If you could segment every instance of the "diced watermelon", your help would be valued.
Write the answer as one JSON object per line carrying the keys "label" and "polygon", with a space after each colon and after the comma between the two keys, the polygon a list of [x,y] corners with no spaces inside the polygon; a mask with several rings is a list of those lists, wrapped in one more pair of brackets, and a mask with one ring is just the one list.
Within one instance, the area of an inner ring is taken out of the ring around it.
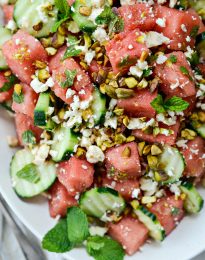
{"label": "diced watermelon", "polygon": [[106,48],[106,53],[110,60],[114,73],[122,72],[126,72],[129,68],[131,65],[135,64],[137,60],[141,55],[143,51],[149,52],[149,49],[145,46],[147,45],[137,42],[136,40],[141,34],[141,32],[137,29],[131,32],[123,32],[119,34],[118,34],[110,41],[108,43],[105,48]]}
{"label": "diced watermelon", "polygon": [[69,194],[69,195],[73,196],[80,192],[80,193],[84,191],[92,185],[93,181],[94,170],[94,166],[86,161],[87,160],[82,160],[75,157],[71,157],[68,161],[62,162],[59,165],[57,171],[58,178],[61,183],[65,186]]}
{"label": "diced watermelon", "polygon": [[34,114],[34,111],[36,103],[38,99],[38,94],[34,92],[32,88],[26,84],[22,83],[21,82],[22,88],[23,86],[22,91],[24,98],[23,102],[21,103],[16,103],[14,100],[12,104],[12,109],[17,113],[22,113],[27,115],[32,118],[33,118]]}
{"label": "diced watermelon", "polygon": [[32,118],[24,114],[20,113],[16,113],[15,116],[15,120],[16,130],[20,146],[24,146],[24,141],[23,143],[22,137],[23,133],[28,130],[31,130],[36,138],[37,143],[38,142],[40,141],[40,137],[43,131],[43,130],[38,127],[34,126],[34,122]]}
{"label": "diced watermelon", "polygon": [[119,108],[123,108],[126,114],[127,114],[134,117],[147,117],[151,118],[154,117],[156,113],[154,109],[150,104],[156,97],[157,96],[157,92],[152,93],[148,90],[146,89],[142,89],[144,90],[136,90],[134,97],[129,98],[125,99],[119,99],[117,105]]}
{"label": "diced watermelon", "polygon": [[2,8],[3,10],[5,23],[7,23],[11,20],[13,20],[14,5],[3,5]]}
{"label": "diced watermelon", "polygon": [[[131,142],[126,144],[117,146],[118,147],[111,148],[106,151],[105,158],[106,156],[105,163],[106,167],[108,176],[116,180],[125,179],[135,179],[141,175],[141,166],[139,158],[138,150],[137,145],[135,142]],[[130,153],[129,156],[125,156],[123,153],[126,148]]]}
{"label": "diced watermelon", "polygon": [[185,176],[190,177],[201,177],[205,172],[205,158],[203,158],[203,156],[205,152],[205,144],[204,140],[200,137],[196,137],[195,139],[186,143],[187,148],[181,148],[181,151],[184,157],[186,165],[184,173]]}
{"label": "diced watermelon", "polygon": [[145,226],[145,225],[140,222],[136,219],[130,216],[127,216],[122,218],[119,222],[115,223],[109,223],[108,228],[109,228],[108,232],[111,237],[121,243],[123,247],[128,255],[132,255],[137,251],[138,251],[141,246],[145,243],[148,237],[148,230]]}
{"label": "diced watermelon", "polygon": [[3,54],[5,56],[7,63],[14,74],[23,82],[30,84],[31,80],[31,76],[34,74],[35,70],[33,63],[37,60],[43,61],[47,61],[47,54],[40,42],[37,39],[30,35],[26,32],[22,30],[20,30],[15,34],[13,35],[12,39],[8,41],[4,44],[2,48]]}
{"label": "diced watermelon", "polygon": [[166,235],[170,234],[171,232],[178,224],[183,217],[184,216],[183,205],[183,200],[178,198],[179,199],[175,199],[175,196],[170,196],[168,197],[159,199],[157,202],[155,202],[151,208],[149,208],[150,211],[156,215],[158,220],[164,228],[166,233]]}
{"label": "diced watermelon", "polygon": [[49,190],[49,193],[51,197],[49,200],[49,207],[50,215],[53,219],[54,218],[60,215],[62,217],[64,217],[65,216],[67,212],[67,208],[74,206],[75,206],[78,204],[76,199],[68,194],[68,193],[65,187],[57,180],[54,184]]}
{"label": "diced watermelon", "polygon": [[189,103],[189,107],[185,110],[183,112],[185,116],[187,116],[192,112],[193,112],[194,109],[196,104],[196,96],[194,95],[195,96],[191,96],[183,98],[183,100],[184,100]]}
{"label": "diced watermelon", "polygon": [[133,5],[124,5],[118,8],[118,11],[121,17],[123,18],[124,22],[124,31],[130,31],[134,30],[138,28],[142,31],[150,31],[154,28],[156,20],[155,16],[155,12],[153,7],[146,3],[137,3]]}
{"label": "diced watermelon", "polygon": [[138,180],[124,180],[114,181],[111,179],[107,177],[104,177],[102,180],[102,186],[104,186],[112,188],[116,190],[127,200],[133,199],[132,198],[132,193],[134,189],[138,189],[139,188],[139,184]]}
{"label": "diced watermelon", "polygon": [[[61,66],[55,69],[52,74],[55,84],[52,89],[56,95],[60,98],[65,102],[69,104],[71,103],[73,99],[72,97],[68,98],[66,98],[66,96],[67,88],[62,88],[60,84],[65,81],[66,77],[65,76],[65,71],[68,70],[76,70],[77,74],[75,78],[73,88],[77,93],[80,92],[79,95],[82,100],[86,100],[89,99],[92,93],[93,89],[93,85],[92,85],[89,77],[78,64],[74,59],[70,58],[63,61]],[[83,94],[82,90],[84,90]]]}
{"label": "diced watermelon", "polygon": [[59,49],[58,50],[56,54],[49,59],[49,68],[51,72],[56,69],[60,67],[61,66],[63,61],[62,60],[63,57],[66,50],[66,47],[64,46]]}
{"label": "diced watermelon", "polygon": [[[11,99],[13,91],[13,88],[12,88],[9,90],[4,92],[0,92],[0,103],[1,103],[10,99]],[[5,76],[4,77],[4,72],[0,72],[0,90],[6,82],[8,82]]]}
{"label": "diced watermelon", "polygon": [[144,132],[141,130],[134,130],[132,131],[132,135],[133,135],[139,139],[145,141],[152,143],[164,143],[170,145],[174,145],[176,141],[176,137],[177,137],[180,125],[179,121],[178,120],[177,123],[175,125],[171,126],[164,125],[163,123],[159,123],[159,127],[162,128],[174,131],[174,133],[170,135],[167,136],[162,134],[157,134],[159,135],[155,136],[152,134],[148,134]]}
{"label": "diced watermelon", "polygon": [[197,65],[197,66],[203,77],[205,77],[205,64],[201,64]]}
{"label": "diced watermelon", "polygon": [[156,17],[161,19],[165,19],[165,26],[163,27],[159,26],[161,25],[156,24],[155,30],[162,33],[171,40],[170,44],[167,46],[172,50],[185,50],[187,46],[193,47],[195,43],[195,37],[191,37],[192,33],[195,28],[200,27],[200,31],[198,32],[203,31],[203,30],[199,16],[197,15],[195,11],[191,10],[186,11],[182,11],[171,8],[170,8],[163,6],[158,6],[156,9]]}
{"label": "diced watermelon", "polygon": [[194,9],[188,9],[187,13],[190,15],[191,15],[192,19],[193,20],[195,21],[198,26],[199,24],[198,34],[203,33],[201,32],[205,32],[205,26],[201,18],[198,14]]}
{"label": "diced watermelon", "polygon": [[162,64],[155,64],[155,67],[154,72],[157,77],[159,77],[162,83],[161,85],[161,89],[166,95],[171,96],[187,97],[195,95],[196,93],[195,85],[194,80],[194,76],[190,66],[189,65],[183,52],[173,52],[171,53],[166,55],[168,59],[171,55],[176,57],[177,61],[176,63],[166,62]]}

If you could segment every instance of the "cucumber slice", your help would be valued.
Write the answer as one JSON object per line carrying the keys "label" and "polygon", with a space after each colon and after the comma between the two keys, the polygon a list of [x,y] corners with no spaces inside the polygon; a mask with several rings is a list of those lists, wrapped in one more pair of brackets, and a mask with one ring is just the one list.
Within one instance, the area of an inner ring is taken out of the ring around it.
{"label": "cucumber slice", "polygon": [[2,45],[7,41],[11,39],[12,35],[11,31],[9,29],[2,27],[0,27],[0,70],[3,70],[8,68],[8,66],[2,52]]}
{"label": "cucumber slice", "polygon": [[205,59],[205,32],[202,33],[198,35],[197,34],[196,41],[196,48],[202,58]]}
{"label": "cucumber slice", "polygon": [[205,125],[203,122],[202,124],[196,121],[191,121],[191,125],[196,132],[203,138],[205,139]]}
{"label": "cucumber slice", "polygon": [[117,216],[124,210],[125,206],[125,202],[123,198],[119,195],[117,191],[110,188],[104,187],[100,187],[102,188],[94,188],[86,192],[81,196],[80,201],[80,206],[81,208],[87,215],[99,218],[103,221],[107,221],[102,217],[108,212],[112,212],[116,213]]}
{"label": "cucumber slice", "polygon": [[205,1],[203,0],[189,0],[189,3],[191,7],[195,9],[197,13],[201,16],[204,21],[205,19]]}
{"label": "cucumber slice", "polygon": [[167,145],[165,145],[162,153],[158,158],[159,162],[159,170],[162,170],[169,178],[161,183],[164,185],[176,182],[180,179],[183,173],[185,167],[185,163],[182,155],[177,148],[172,147]]}
{"label": "cucumber slice", "polygon": [[95,124],[101,124],[99,123],[103,122],[106,112],[106,97],[102,94],[100,92],[98,88],[96,86],[93,93],[93,97],[92,110],[93,111]]}
{"label": "cucumber slice", "polygon": [[20,197],[29,198],[33,197],[41,193],[49,188],[54,182],[56,178],[56,167],[54,163],[52,162],[46,162],[43,164],[39,166],[37,166],[38,171],[40,175],[40,180],[36,183],[32,183],[24,179],[17,177],[17,173],[25,167],[33,162],[34,158],[30,150],[26,149],[24,149],[17,152],[16,153],[12,159],[10,167],[10,173],[13,185],[13,187],[16,192]]}
{"label": "cucumber slice", "polygon": [[47,116],[50,103],[50,94],[48,93],[40,93],[38,100],[38,101],[34,110],[34,124],[37,126],[49,131],[54,129],[53,128],[57,125]]}
{"label": "cucumber slice", "polygon": [[78,136],[77,134],[72,131],[72,129],[63,127],[60,127],[55,131],[53,139],[54,142],[52,146],[51,145],[51,150],[55,151],[56,153],[53,154],[52,158],[55,162],[59,162],[68,158],[70,154],[74,152],[74,147],[79,143]]}
{"label": "cucumber slice", "polygon": [[165,231],[161,224],[159,222],[156,216],[144,207],[142,206],[137,207],[139,208],[134,209],[134,213],[138,216],[139,220],[148,228],[150,237],[157,241],[163,241],[166,235],[165,236]]}
{"label": "cucumber slice", "polygon": [[54,0],[37,0],[33,1],[29,0],[17,0],[17,1],[14,8],[14,19],[16,22],[18,27],[25,30],[30,34],[36,37],[44,37],[49,35],[54,24],[56,24],[58,11],[54,4]]}
{"label": "cucumber slice", "polygon": [[84,15],[80,14],[80,7],[84,6],[91,7],[92,7],[92,1],[88,0],[83,1],[79,0],[76,0],[72,6],[71,9],[71,15],[73,19],[78,25],[80,29],[81,30],[88,33],[92,33],[97,27],[91,20],[89,20],[87,16],[82,16]]}
{"label": "cucumber slice", "polygon": [[183,182],[180,187],[181,191],[186,194],[186,197],[184,203],[184,207],[187,212],[193,214],[200,212],[203,207],[204,203],[204,201],[203,199],[197,190],[193,185],[192,183],[188,182]]}

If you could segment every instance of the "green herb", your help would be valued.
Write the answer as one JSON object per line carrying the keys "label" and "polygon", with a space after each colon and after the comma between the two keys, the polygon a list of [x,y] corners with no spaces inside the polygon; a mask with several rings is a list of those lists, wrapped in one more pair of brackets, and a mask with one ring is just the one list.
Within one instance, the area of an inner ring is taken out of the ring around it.
{"label": "green herb", "polygon": [[131,58],[129,57],[131,56],[128,55],[124,56],[122,59],[121,57],[121,61],[118,63],[118,67],[120,68],[125,67],[131,65],[133,65],[136,61],[136,59],[135,58]]}
{"label": "green herb", "polygon": [[151,75],[152,71],[151,68],[149,68],[144,70],[143,71],[143,77],[147,77]]}
{"label": "green herb", "polygon": [[100,15],[96,17],[95,22],[100,25],[109,25],[108,30],[109,28],[109,33],[116,32],[118,32],[123,31],[124,27],[124,23],[123,20],[114,13],[113,12],[111,7],[107,5],[106,5],[104,9]]}
{"label": "green herb", "polygon": [[60,25],[68,19],[70,15],[70,7],[67,2],[66,0],[55,0],[55,5],[59,11],[60,13],[58,15],[58,20],[53,26],[51,29],[52,34],[53,33],[56,32]]}
{"label": "green herb", "polygon": [[90,255],[96,259],[94,260],[106,260],[110,259],[115,260],[123,260],[124,256],[124,251],[122,247],[118,242],[111,239],[107,237],[93,236],[94,237],[89,237],[87,241],[87,251],[89,254]]}
{"label": "green herb", "polygon": [[166,112],[164,106],[164,104],[162,96],[159,94],[158,94],[156,98],[150,103],[152,107],[156,110],[157,113],[162,113]]}
{"label": "green herb", "polygon": [[73,247],[74,245],[69,241],[67,231],[67,220],[65,219],[61,219],[56,225],[56,226],[47,233],[44,237],[42,243],[42,247],[47,250],[51,252],[62,253],[70,251]]}
{"label": "green herb", "polygon": [[179,208],[175,207],[174,206],[171,210],[171,214],[174,216],[177,216],[179,214],[180,210]]}
{"label": "green herb", "polygon": [[13,101],[19,104],[23,103],[24,101],[24,95],[22,91],[20,94],[17,94],[14,90],[13,94],[12,98],[13,96]]}
{"label": "green herb", "polygon": [[196,38],[197,35],[199,30],[199,26],[197,24],[195,27],[194,25],[190,33],[190,37],[195,38]]}
{"label": "green herb", "polygon": [[63,88],[67,88],[73,86],[74,80],[77,74],[77,71],[75,70],[70,71],[72,70],[65,70],[65,74],[66,78],[65,81],[60,83],[61,87]]}
{"label": "green herb", "polygon": [[179,97],[175,96],[173,96],[164,103],[164,107],[166,110],[177,111],[177,112],[185,110],[189,107],[189,103],[188,102],[184,100]]}
{"label": "green herb", "polygon": [[27,181],[31,183],[36,183],[40,181],[40,177],[38,169],[36,165],[32,163],[29,164],[25,166],[20,170],[17,173],[17,177],[18,177]]}
{"label": "green herb", "polygon": [[183,9],[183,10],[187,9],[189,5],[189,1],[187,0],[180,0],[176,3],[178,3],[176,7],[179,9]]}
{"label": "green herb", "polygon": [[193,81],[192,77],[190,76],[189,72],[186,67],[182,66],[180,66],[180,70],[182,73],[183,74],[189,77],[190,80]]}
{"label": "green herb", "polygon": [[5,92],[6,92],[11,89],[18,80],[16,76],[12,75],[11,75],[7,77],[6,76],[7,82],[6,81],[0,89],[0,93]]}
{"label": "green herb", "polygon": [[173,55],[170,55],[168,60],[172,63],[176,63],[177,61],[177,57],[176,56],[172,54]]}
{"label": "green herb", "polygon": [[78,56],[81,52],[81,50],[77,49],[73,46],[69,46],[66,51],[63,57],[63,60],[67,59],[66,58]]}
{"label": "green herb", "polygon": [[156,98],[150,103],[152,107],[156,110],[157,113],[163,113],[167,111],[167,110],[179,112],[180,111],[186,110],[189,106],[189,103],[179,97],[175,96],[172,97],[164,102],[162,97],[159,93]]}
{"label": "green herb", "polygon": [[79,41],[77,37],[72,35],[68,35],[67,40],[67,41],[69,45],[70,46],[78,44],[80,41],[80,39]]}
{"label": "green herb", "polygon": [[68,237],[69,241],[76,244],[82,243],[85,239],[86,240],[89,235],[88,221],[87,218],[86,214],[78,207],[71,207],[73,208],[69,208],[67,214],[67,219]]}
{"label": "green herb", "polygon": [[28,131],[24,131],[22,135],[22,139],[24,144],[36,144],[36,139],[34,133],[30,130],[26,130]]}
{"label": "green herb", "polygon": [[68,18],[69,17],[65,17],[59,20],[52,26],[51,31],[53,33],[55,33],[63,22],[65,22]]}
{"label": "green herb", "polygon": [[193,52],[193,55],[192,53],[191,58],[187,58],[191,65],[194,67],[199,64],[199,56],[197,52]]}

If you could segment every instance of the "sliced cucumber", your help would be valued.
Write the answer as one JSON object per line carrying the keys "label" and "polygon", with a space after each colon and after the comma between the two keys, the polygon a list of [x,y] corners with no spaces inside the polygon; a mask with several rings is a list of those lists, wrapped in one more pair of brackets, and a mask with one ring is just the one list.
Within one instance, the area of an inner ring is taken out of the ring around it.
{"label": "sliced cucumber", "polygon": [[12,35],[11,31],[9,29],[2,27],[0,27],[0,70],[3,70],[8,68],[8,66],[2,52],[2,45],[7,41],[11,39]]}
{"label": "sliced cucumber", "polygon": [[34,112],[34,123],[35,125],[40,127],[48,131],[53,129],[56,125],[49,117],[48,119],[48,113],[50,102],[50,94],[48,93],[41,93],[39,96]]}
{"label": "sliced cucumber", "polygon": [[24,179],[17,176],[17,173],[25,167],[33,162],[34,158],[30,150],[26,149],[24,149],[17,152],[12,159],[10,167],[10,172],[14,190],[15,190],[18,195],[22,197],[27,198],[33,197],[41,193],[49,188],[54,182],[56,178],[56,167],[54,163],[52,162],[46,162],[41,165],[37,166],[38,171],[40,175],[40,180],[36,183],[32,183]]}
{"label": "sliced cucumber", "polygon": [[92,33],[97,27],[92,21],[88,19],[88,16],[83,16],[85,15],[80,14],[80,8],[84,6],[91,7],[92,7],[92,1],[88,0],[83,1],[79,0],[76,0],[72,6],[71,9],[71,15],[73,19],[78,25],[80,29],[81,30],[85,32]]}
{"label": "sliced cucumber", "polygon": [[134,208],[134,213],[138,216],[139,220],[148,228],[150,237],[157,241],[163,241],[165,237],[165,231],[161,224],[159,222],[156,216],[157,215],[155,215],[144,207],[142,206],[140,206],[135,209]]}
{"label": "sliced cucumber", "polygon": [[184,202],[184,206],[185,210],[189,213],[198,213],[203,208],[204,202],[203,198],[201,196],[195,187],[194,187],[192,183],[188,182],[183,182],[180,187],[181,191],[186,194],[186,197]]}
{"label": "sliced cucumber", "polygon": [[102,94],[100,92],[96,86],[93,93],[93,97],[92,110],[93,111],[95,124],[97,124],[101,123],[104,119],[106,112],[106,97]]}
{"label": "sliced cucumber", "polygon": [[185,167],[185,163],[182,155],[177,148],[172,147],[167,145],[165,145],[162,153],[158,158],[159,162],[159,170],[161,170],[168,176],[169,176],[163,183],[164,185],[176,182],[180,179],[183,173]]}
{"label": "sliced cucumber", "polygon": [[205,1],[203,0],[189,0],[189,5],[190,3],[191,7],[195,9],[197,13],[201,16],[204,21],[205,19]]}
{"label": "sliced cucumber", "polygon": [[25,30],[30,34],[36,37],[44,37],[49,35],[51,31],[52,26],[56,23],[58,11],[54,4],[54,0],[37,0],[33,1],[29,0],[17,0],[17,1],[14,8],[14,19],[16,22],[18,27]]}
{"label": "sliced cucumber", "polygon": [[62,126],[63,127],[60,127],[55,131],[53,139],[54,142],[52,146],[51,145],[51,150],[55,151],[52,157],[52,158],[55,162],[59,162],[68,158],[70,154],[74,152],[74,147],[79,143],[78,136],[77,134],[72,131],[72,129],[68,128],[66,128]]}
{"label": "sliced cucumber", "polygon": [[191,125],[196,132],[203,138],[205,138],[205,124],[204,123],[200,123],[196,121],[191,121]]}
{"label": "sliced cucumber", "polygon": [[196,48],[202,58],[205,60],[205,32],[203,32],[197,36],[196,39]]}
{"label": "sliced cucumber", "polygon": [[102,217],[107,213],[112,212],[116,214],[118,216],[124,210],[125,206],[125,202],[123,198],[119,195],[117,191],[110,188],[104,187],[100,187],[102,188],[94,188],[86,192],[81,196],[80,201],[80,206],[81,208],[87,215],[99,218],[103,221],[106,221],[107,219]]}

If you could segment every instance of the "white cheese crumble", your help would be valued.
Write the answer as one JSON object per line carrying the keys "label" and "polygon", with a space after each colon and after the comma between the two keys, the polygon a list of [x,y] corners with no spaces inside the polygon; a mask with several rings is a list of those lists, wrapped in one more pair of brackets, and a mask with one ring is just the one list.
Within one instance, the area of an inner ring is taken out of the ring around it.
{"label": "white cheese crumble", "polygon": [[117,127],[117,118],[116,116],[112,116],[112,112],[108,111],[107,113],[106,111],[104,126],[106,127],[110,127],[114,129],[118,128]]}
{"label": "white cheese crumble", "polygon": [[152,180],[153,179],[141,178],[140,181],[140,185],[141,191],[142,189],[145,193],[145,196],[152,196],[157,190],[158,183]]}
{"label": "white cheese crumble", "polygon": [[150,48],[162,45],[163,44],[168,44],[170,43],[170,39],[166,37],[161,33],[155,32],[156,31],[151,31],[147,33],[145,38],[145,42],[147,47]]}
{"label": "white cheese crumble", "polygon": [[66,92],[66,99],[68,99],[72,97],[72,96],[76,94],[76,91],[69,88],[68,88]]}
{"label": "white cheese crumble", "polygon": [[107,34],[106,30],[100,27],[98,27],[93,33],[92,35],[94,38],[95,39],[101,43],[105,41],[109,40],[109,36]]}
{"label": "white cheese crumble", "polygon": [[167,58],[165,55],[161,54],[157,57],[156,63],[158,64],[162,64],[166,62]]}
{"label": "white cheese crumble", "polygon": [[140,189],[134,189],[132,192],[131,196],[132,198],[136,198],[137,200],[139,193],[140,195]]}
{"label": "white cheese crumble", "polygon": [[178,196],[182,193],[181,192],[177,184],[171,184],[170,187],[170,191],[176,195],[177,196]]}
{"label": "white cheese crumble", "polygon": [[126,5],[133,5],[137,2],[134,0],[120,0],[120,2],[121,6]]}
{"label": "white cheese crumble", "polygon": [[183,148],[184,149],[188,148],[187,144],[188,140],[182,139],[180,141],[179,139],[176,143],[177,147]]}
{"label": "white cheese crumble", "polygon": [[166,19],[164,18],[159,18],[156,20],[156,24],[157,24],[161,27],[166,27]]}
{"label": "white cheese crumble", "polygon": [[183,32],[187,32],[187,28],[186,28],[185,24],[181,24],[181,28]]}
{"label": "white cheese crumble", "polygon": [[109,228],[97,226],[91,226],[89,229],[90,235],[92,236],[99,235],[97,236],[102,236],[102,237],[107,233],[108,229]]}
{"label": "white cheese crumble", "polygon": [[86,158],[88,162],[92,163],[103,162],[105,158],[105,156],[103,152],[98,146],[92,145],[88,148],[86,155]]}
{"label": "white cheese crumble", "polygon": [[91,50],[88,50],[85,54],[85,59],[84,59],[87,64],[90,65],[92,61],[96,54],[95,51]]}
{"label": "white cheese crumble", "polygon": [[17,28],[17,26],[14,20],[9,20],[6,26],[6,28],[10,29],[11,31],[15,31]]}
{"label": "white cheese crumble", "polygon": [[50,147],[46,144],[42,144],[44,145],[40,145],[39,147],[36,147],[36,149],[33,149],[32,152],[34,154],[34,158],[33,163],[37,165],[40,165],[44,163],[49,154]]}

